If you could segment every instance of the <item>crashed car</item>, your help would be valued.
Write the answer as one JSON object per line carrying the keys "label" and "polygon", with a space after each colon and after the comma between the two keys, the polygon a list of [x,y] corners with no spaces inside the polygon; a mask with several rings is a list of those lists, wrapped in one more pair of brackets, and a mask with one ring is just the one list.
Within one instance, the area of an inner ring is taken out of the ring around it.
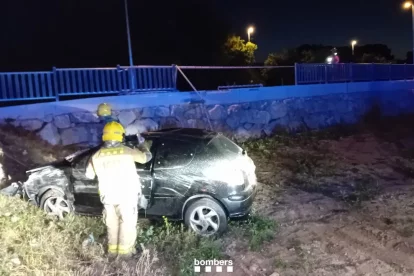
{"label": "crashed car", "polygon": [[[198,234],[208,236],[220,233],[226,230],[229,218],[242,217],[249,214],[256,191],[256,168],[251,158],[247,155],[246,151],[220,133],[199,129],[179,128],[150,132],[142,134],[153,156],[152,160],[145,164],[136,163],[136,170],[141,179],[142,191],[148,203],[146,209],[140,208],[140,217],[155,219],[165,216],[171,220],[183,220],[185,224]],[[67,214],[72,212],[88,215],[100,215],[103,207],[99,199],[97,179],[91,180],[84,175],[90,157],[101,147],[97,146],[77,152],[60,161],[27,171],[28,180],[21,185],[27,198],[48,213],[62,218]],[[125,140],[126,145],[133,148],[138,146],[138,140],[131,136],[127,136]]]}

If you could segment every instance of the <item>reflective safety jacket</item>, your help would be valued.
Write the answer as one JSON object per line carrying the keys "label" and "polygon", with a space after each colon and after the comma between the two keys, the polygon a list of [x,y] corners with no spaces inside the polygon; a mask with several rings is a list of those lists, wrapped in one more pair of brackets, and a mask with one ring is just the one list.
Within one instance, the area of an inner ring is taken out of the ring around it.
{"label": "reflective safety jacket", "polygon": [[110,147],[104,147],[96,152],[91,158],[87,166],[85,176],[90,179],[94,179],[97,175],[98,181],[100,198],[103,204],[112,204],[114,205],[123,203],[136,205],[142,192],[140,179],[136,171],[135,162],[143,164],[149,162],[153,156],[147,148],[140,147],[140,149],[132,149],[121,144],[116,145],[118,146]]}

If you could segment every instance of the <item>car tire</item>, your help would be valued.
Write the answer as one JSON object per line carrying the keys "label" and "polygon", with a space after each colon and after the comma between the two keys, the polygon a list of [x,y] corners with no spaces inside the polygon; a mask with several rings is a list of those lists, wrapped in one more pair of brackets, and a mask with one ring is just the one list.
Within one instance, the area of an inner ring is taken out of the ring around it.
{"label": "car tire", "polygon": [[61,221],[67,215],[73,212],[74,208],[72,203],[68,200],[64,193],[55,189],[50,189],[43,194],[40,199],[40,206],[48,215],[59,218]]}
{"label": "car tire", "polygon": [[184,217],[184,221],[186,226],[191,229],[198,234],[202,236],[219,236],[227,230],[228,225],[228,221],[226,213],[223,207],[218,203],[214,200],[209,198],[203,198],[195,201],[186,209]]}

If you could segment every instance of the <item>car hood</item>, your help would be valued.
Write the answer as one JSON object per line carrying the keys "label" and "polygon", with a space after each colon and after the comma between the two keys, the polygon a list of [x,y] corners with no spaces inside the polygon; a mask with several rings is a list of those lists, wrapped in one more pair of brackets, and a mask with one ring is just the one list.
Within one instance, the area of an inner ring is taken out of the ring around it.
{"label": "car hood", "polygon": [[86,148],[75,152],[75,153],[69,155],[62,159],[48,163],[44,164],[40,166],[27,171],[25,172],[29,174],[35,172],[51,167],[56,168],[65,168],[71,165],[72,162],[74,158],[83,153],[86,151],[90,150],[90,148]]}
{"label": "car hood", "polygon": [[53,162],[47,163],[40,166],[26,171],[27,174],[29,174],[46,169],[47,168],[53,167],[54,168],[65,168],[69,166],[70,166],[71,163],[67,160],[65,159],[61,159],[63,160],[58,160]]}

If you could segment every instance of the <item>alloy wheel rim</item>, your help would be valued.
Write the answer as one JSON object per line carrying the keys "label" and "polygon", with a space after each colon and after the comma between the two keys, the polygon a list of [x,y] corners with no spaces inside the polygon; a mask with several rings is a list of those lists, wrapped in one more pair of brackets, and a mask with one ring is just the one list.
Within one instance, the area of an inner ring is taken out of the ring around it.
{"label": "alloy wheel rim", "polygon": [[209,236],[214,235],[218,231],[220,223],[220,218],[216,211],[209,207],[205,206],[200,206],[193,210],[190,216],[190,224],[192,229],[198,234],[204,236]]}
{"label": "alloy wheel rim", "polygon": [[72,212],[71,211],[70,205],[67,200],[61,197],[50,197],[45,201],[44,205],[44,209],[48,215],[52,216],[57,217],[62,220],[63,220],[65,216]]}

